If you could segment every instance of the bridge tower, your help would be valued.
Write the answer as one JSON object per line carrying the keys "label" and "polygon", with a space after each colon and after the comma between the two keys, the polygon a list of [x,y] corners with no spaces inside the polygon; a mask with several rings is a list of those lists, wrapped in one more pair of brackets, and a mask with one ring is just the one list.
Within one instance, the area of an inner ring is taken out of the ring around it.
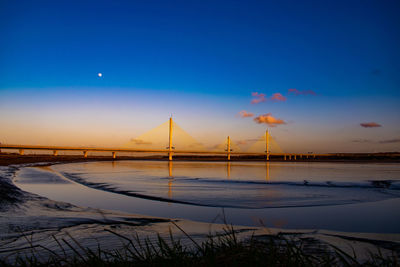
{"label": "bridge tower", "polygon": [[266,160],[269,161],[269,132],[267,128],[266,133],[266,152],[265,150],[266,154]]}
{"label": "bridge tower", "polygon": [[168,153],[169,161],[172,161],[172,157],[173,151],[172,153],[173,148],[172,143],[173,124],[172,115],[169,120],[169,144],[168,148],[169,152]]}
{"label": "bridge tower", "polygon": [[230,136],[228,136],[227,139],[227,155],[228,161],[230,161],[231,153],[230,155],[231,149],[231,143]]}

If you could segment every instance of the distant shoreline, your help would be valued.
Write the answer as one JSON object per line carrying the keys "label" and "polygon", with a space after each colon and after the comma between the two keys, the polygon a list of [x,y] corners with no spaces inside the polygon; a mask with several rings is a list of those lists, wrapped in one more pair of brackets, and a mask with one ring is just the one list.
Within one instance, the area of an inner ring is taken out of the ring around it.
{"label": "distant shoreline", "polygon": [[[61,155],[55,156],[43,154],[31,154],[21,155],[14,153],[0,153],[0,166],[6,166],[16,164],[39,163],[39,162],[58,163],[88,162],[95,161],[109,161],[132,160],[153,160],[168,161],[168,156],[149,156],[145,157],[135,156],[119,156],[115,159],[109,156],[89,156],[85,158],[79,155]],[[302,158],[283,160],[282,157],[278,157],[270,156],[269,162],[326,162],[349,163],[400,163],[400,153],[344,153],[339,156],[326,157],[322,158]],[[174,155],[173,161],[211,161],[228,162],[225,156],[204,156],[182,155]],[[258,156],[231,156],[231,162],[261,162],[259,161],[266,162],[265,158]]]}

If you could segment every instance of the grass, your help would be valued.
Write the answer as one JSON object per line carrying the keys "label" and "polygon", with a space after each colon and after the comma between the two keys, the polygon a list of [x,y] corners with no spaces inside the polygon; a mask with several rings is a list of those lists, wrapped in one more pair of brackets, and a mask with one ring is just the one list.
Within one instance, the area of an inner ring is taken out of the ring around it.
{"label": "grass", "polygon": [[[156,240],[152,241],[148,238],[141,240],[137,234],[132,239],[111,230],[106,230],[111,234],[116,235],[124,244],[122,248],[113,250],[102,250],[99,244],[96,249],[83,248],[76,239],[69,235],[70,241],[63,238],[61,240],[54,238],[60,248],[59,253],[42,246],[33,246],[31,242],[27,237],[27,242],[31,245],[30,250],[34,253],[26,254],[18,254],[12,262],[0,259],[0,266],[188,266],[192,267],[199,266],[309,266],[400,266],[397,258],[393,252],[393,256],[385,257],[380,251],[375,254],[371,253],[369,259],[363,262],[359,262],[355,255],[350,255],[336,247],[322,248],[317,253],[308,253],[304,243],[288,239],[279,235],[263,239],[263,240],[253,237],[245,241],[238,239],[237,234],[232,226],[226,226],[223,233],[208,237],[204,242],[198,243],[181,228],[176,223],[171,222],[183,232],[193,245],[183,245],[181,240],[176,240],[170,230],[168,239],[158,235]],[[46,251],[48,255],[44,259],[34,252],[39,248]],[[68,250],[73,253],[65,252]]]}

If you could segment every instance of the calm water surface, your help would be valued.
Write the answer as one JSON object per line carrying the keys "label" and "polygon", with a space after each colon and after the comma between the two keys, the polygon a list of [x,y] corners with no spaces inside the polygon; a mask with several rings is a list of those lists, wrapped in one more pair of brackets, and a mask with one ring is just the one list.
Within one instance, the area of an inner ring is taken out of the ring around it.
{"label": "calm water surface", "polygon": [[257,162],[176,162],[154,161],[119,161],[115,162],[99,162],[64,164],[43,168],[23,168],[17,175],[15,183],[25,190],[56,200],[69,202],[77,205],[116,210],[168,218],[182,218],[207,222],[221,222],[222,213],[229,223],[244,225],[259,225],[261,220],[266,226],[305,229],[323,229],[358,232],[400,232],[400,166],[396,164],[303,163]]}

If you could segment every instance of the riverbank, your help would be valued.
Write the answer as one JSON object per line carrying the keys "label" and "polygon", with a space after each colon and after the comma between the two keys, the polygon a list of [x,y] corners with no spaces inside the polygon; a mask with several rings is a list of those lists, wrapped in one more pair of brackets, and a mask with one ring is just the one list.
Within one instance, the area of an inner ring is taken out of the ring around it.
{"label": "riverbank", "polygon": [[[65,159],[59,158],[54,163],[44,162],[5,166],[0,168],[1,195],[0,200],[0,259],[15,259],[16,255],[42,255],[39,257],[45,258],[54,252],[59,254],[66,253],[75,254],[74,249],[80,249],[79,247],[95,249],[99,244],[104,250],[119,249],[124,249],[121,236],[130,237],[137,235],[143,240],[148,238],[156,243],[158,239],[157,234],[168,239],[169,231],[186,246],[193,247],[192,239],[199,243],[207,239],[208,235],[223,234],[226,225],[203,223],[173,218],[158,218],[144,215],[132,214],[74,206],[68,203],[51,200],[31,193],[25,192],[15,186],[12,182],[14,176],[19,169],[29,166],[40,166],[49,165],[60,162],[92,161],[97,159],[87,159],[66,157]],[[379,247],[387,256],[394,252],[398,255],[400,238],[399,234],[347,233],[319,230],[296,230],[260,227],[251,227],[235,226],[234,230],[239,240],[247,240],[253,235],[259,239],[284,237],[302,242],[308,246],[310,254],[316,254],[323,246],[323,251],[336,251],[329,245],[333,245],[351,254],[353,249],[357,252],[359,259],[366,259],[368,255],[367,250],[376,251]],[[63,246],[58,245],[60,241]],[[74,241],[78,242],[79,246]]]}
{"label": "riverbank", "polygon": [[[42,162],[53,163],[68,163],[79,162],[102,161],[140,160],[168,160],[167,156],[156,155],[146,156],[119,156],[114,159],[110,156],[90,155],[86,157],[86,158],[80,155],[60,155],[56,156],[43,154],[31,154],[21,155],[14,153],[0,153],[0,166],[6,166],[16,164],[38,163]],[[280,157],[271,156],[269,161],[276,162],[329,162],[352,163],[400,163],[400,153],[367,153],[355,154],[347,153],[336,157],[312,158],[298,158],[295,160],[285,160]],[[225,156],[205,156],[183,155],[174,155],[173,161],[227,161]],[[265,161],[265,157],[253,156],[231,156],[231,161]]]}

